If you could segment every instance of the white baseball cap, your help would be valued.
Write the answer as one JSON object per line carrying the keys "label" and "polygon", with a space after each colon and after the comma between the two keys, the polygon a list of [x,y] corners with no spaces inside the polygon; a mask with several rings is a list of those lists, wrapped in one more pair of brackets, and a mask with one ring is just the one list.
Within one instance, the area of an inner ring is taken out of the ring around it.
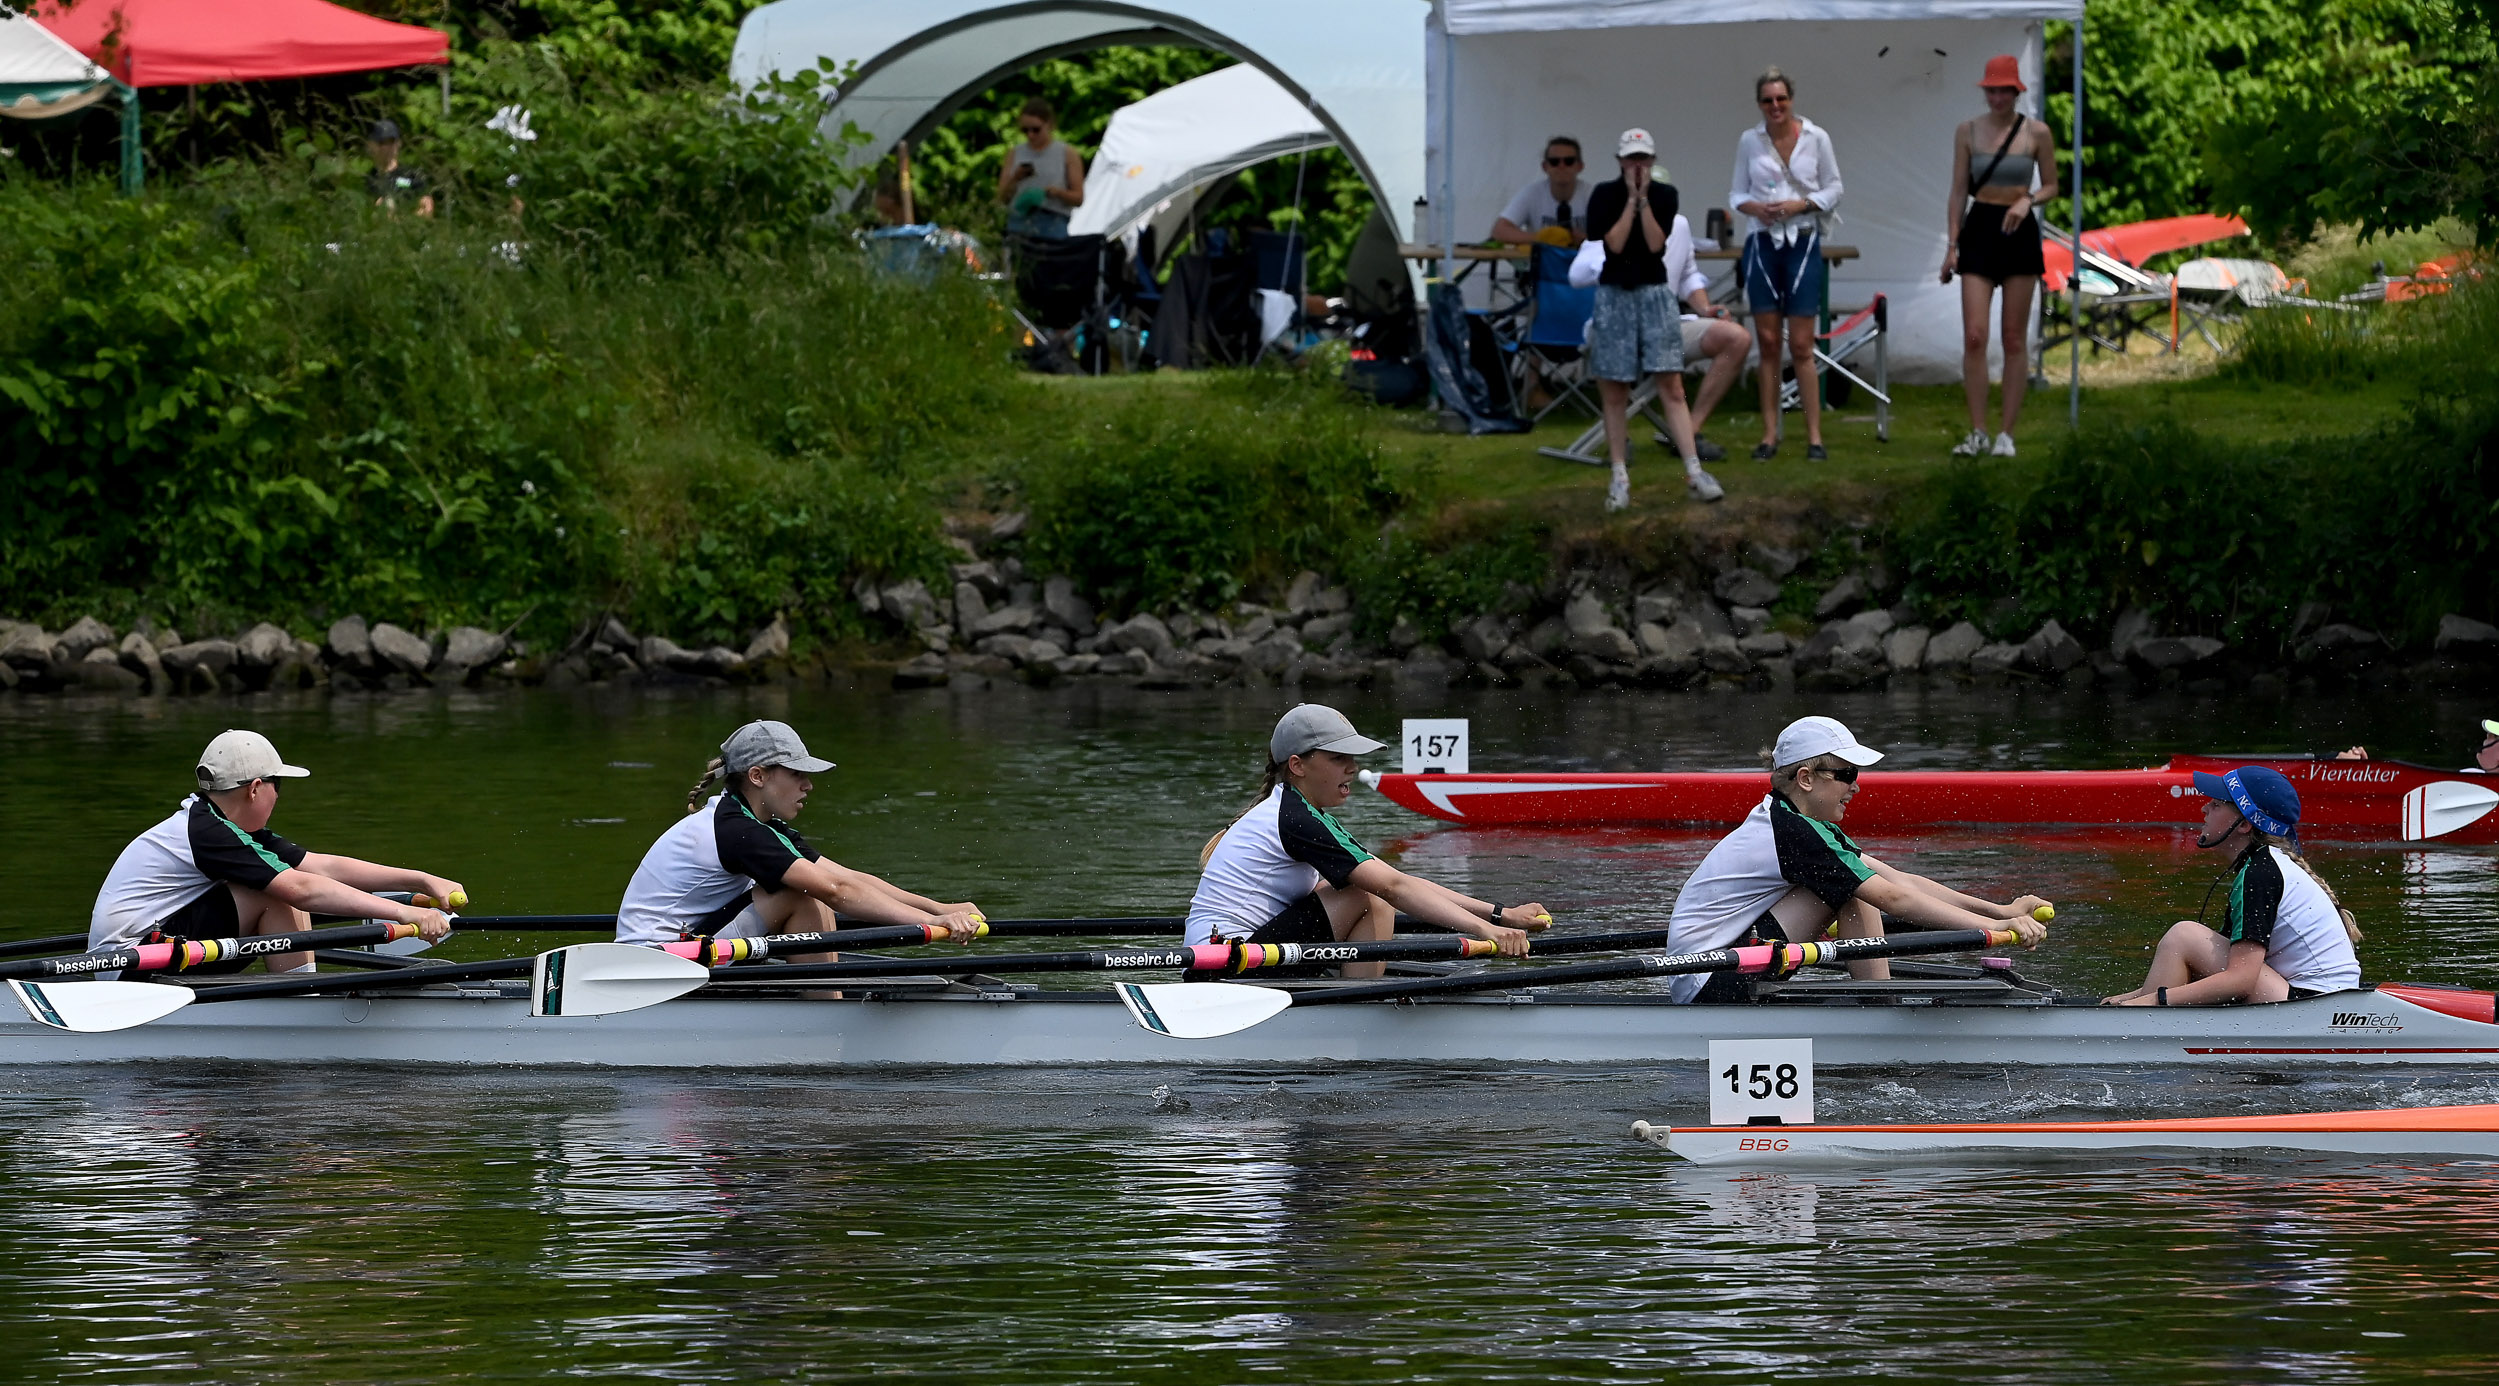
{"label": "white baseball cap", "polygon": [[1657,152],[1655,143],[1649,132],[1643,128],[1633,127],[1622,132],[1618,139],[1617,158],[1638,154],[1655,156]]}
{"label": "white baseball cap", "polygon": [[1781,732],[1773,752],[1773,766],[1782,767],[1798,764],[1822,755],[1834,755],[1856,766],[1869,766],[1883,759],[1883,754],[1858,743],[1851,732],[1835,718],[1810,716],[1794,721]]}
{"label": "white baseball cap", "polygon": [[757,720],[740,727],[721,746],[724,768],[730,775],[738,775],[753,767],[783,767],[797,772],[811,774],[834,769],[834,763],[811,755],[794,729],[785,723],[772,720]]}
{"label": "white baseball cap", "polygon": [[1385,744],[1360,735],[1343,713],[1324,705],[1304,703],[1291,708],[1278,722],[1271,737],[1271,761],[1282,763],[1290,757],[1323,750],[1351,755],[1361,755],[1385,749]]}
{"label": "white baseball cap", "polygon": [[224,792],[261,779],[308,776],[310,771],[284,763],[273,744],[265,736],[250,730],[230,729],[215,737],[200,756],[195,769],[197,783],[204,792]]}

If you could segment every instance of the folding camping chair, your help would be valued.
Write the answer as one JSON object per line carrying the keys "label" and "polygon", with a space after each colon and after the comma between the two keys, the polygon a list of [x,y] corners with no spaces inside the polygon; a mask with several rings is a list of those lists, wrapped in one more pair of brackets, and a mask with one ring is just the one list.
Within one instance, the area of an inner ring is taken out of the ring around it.
{"label": "folding camping chair", "polygon": [[1063,347],[1076,367],[1099,375],[1107,364],[1108,286],[1123,273],[1124,246],[1098,235],[1045,239],[1017,235],[1009,238],[1012,277],[1021,306],[1016,314],[1046,361]]}
{"label": "folding camping chair", "polygon": [[[1888,391],[1888,296],[1878,294],[1870,304],[1816,336],[1815,358],[1825,373],[1824,403],[1834,408],[1848,403],[1854,388],[1864,388],[1876,401],[1876,434],[1879,441],[1887,441],[1891,401]],[[1781,411],[1801,409],[1801,390],[1794,378],[1781,382]],[[1869,382],[1846,363],[1871,349],[1873,380]],[[1668,442],[1661,432],[1659,442]]]}
{"label": "folding camping chair", "polygon": [[[2174,354],[2180,344],[2178,302],[2171,277],[2131,265],[2086,243],[2064,290],[2069,297],[2079,294],[2084,314],[2084,336],[2097,349],[2127,354],[2131,338],[2139,333],[2159,343],[2163,352]],[[2043,353],[2071,340],[2072,313],[2051,314],[2042,343]],[[2043,235],[2054,244],[2071,249],[2072,236],[2043,226]],[[2172,332],[2162,333],[2157,325],[2164,312],[2171,318]],[[2219,347],[2200,321],[2192,323],[2209,344]]]}
{"label": "folding camping chair", "polygon": [[1593,415],[1601,415],[1601,407],[1589,392],[1594,380],[1587,372],[1585,343],[1595,297],[1595,287],[1577,288],[1569,283],[1568,272],[1576,252],[1562,247],[1536,244],[1529,262],[1529,298],[1523,305],[1525,322],[1505,347],[1512,353],[1514,393],[1523,399],[1531,385],[1541,384],[1551,397],[1531,418],[1539,422],[1555,409],[1572,402]]}

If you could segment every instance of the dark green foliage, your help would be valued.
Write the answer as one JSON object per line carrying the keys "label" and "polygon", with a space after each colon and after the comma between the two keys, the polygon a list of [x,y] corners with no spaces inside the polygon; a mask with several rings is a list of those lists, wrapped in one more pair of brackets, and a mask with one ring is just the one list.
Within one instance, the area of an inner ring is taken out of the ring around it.
{"label": "dark green foliage", "polygon": [[1066,438],[1051,440],[1022,471],[1034,526],[1028,563],[1076,578],[1113,610],[1160,608],[1175,603],[1219,607],[1253,584],[1276,581],[1306,567],[1335,573],[1368,545],[1402,498],[1398,482],[1386,470],[1364,411],[1331,387],[1273,370],[1218,376],[1188,388],[1187,408],[1173,408],[1171,399],[1132,398]]}
{"label": "dark green foliage", "polygon": [[1494,609],[1511,584],[1533,589],[1544,580],[1553,564],[1546,533],[1519,524],[1495,524],[1426,539],[1395,526],[1383,532],[1369,547],[1357,550],[1346,565],[1367,636],[1382,637],[1400,616],[1411,620],[1428,641],[1436,641],[1457,623]]}
{"label": "dark green foliage", "polygon": [[979,286],[957,279],[903,288],[871,277],[845,245],[779,242],[771,257],[727,252],[671,264],[499,237],[339,203],[271,178],[241,213],[190,194],[126,201],[97,188],[0,183],[0,220],[15,229],[13,273],[0,283],[0,439],[12,482],[0,491],[0,585],[18,615],[63,609],[108,590],[160,615],[224,609],[282,617],[319,606],[415,622],[506,621],[534,609],[547,624],[602,605],[649,615],[675,632],[730,639],[786,610],[835,617],[838,594],[860,573],[935,573],[938,564],[931,454],[997,397],[1008,371],[998,316]]}

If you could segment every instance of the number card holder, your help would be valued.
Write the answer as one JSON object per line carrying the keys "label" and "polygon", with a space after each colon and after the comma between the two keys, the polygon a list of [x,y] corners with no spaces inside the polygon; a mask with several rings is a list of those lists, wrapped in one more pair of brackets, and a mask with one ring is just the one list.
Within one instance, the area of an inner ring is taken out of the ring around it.
{"label": "number card holder", "polygon": [[1434,773],[1469,774],[1468,719],[1406,719],[1403,724],[1404,772],[1410,774]]}
{"label": "number card holder", "polygon": [[1712,1126],[1737,1126],[1755,1124],[1801,1125],[1814,1123],[1812,1040],[1806,1039],[1710,1040],[1708,1061]]}

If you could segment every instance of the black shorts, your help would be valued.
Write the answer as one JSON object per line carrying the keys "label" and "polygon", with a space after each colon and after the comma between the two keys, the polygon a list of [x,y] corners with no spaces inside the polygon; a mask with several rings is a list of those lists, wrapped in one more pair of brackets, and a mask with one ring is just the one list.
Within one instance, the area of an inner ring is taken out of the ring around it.
{"label": "black shorts", "polygon": [[[169,938],[192,940],[212,940],[238,937],[240,929],[232,887],[223,882],[218,882],[154,926],[154,933]],[[255,960],[246,958],[198,965],[183,970],[196,975],[220,975],[241,972]]]}
{"label": "black shorts", "polygon": [[[1756,1002],[1747,978],[1739,972],[1723,971],[1710,974],[1690,1004],[1752,1004]],[[1728,946],[1739,947],[1758,946],[1775,939],[1783,941],[1787,938],[1774,914],[1766,910],[1757,918],[1744,935]]]}
{"label": "black shorts", "polygon": [[[1239,942],[1268,944],[1320,944],[1337,942],[1336,936],[1323,902],[1313,893],[1293,901]],[[1257,973],[1262,977],[1280,978],[1320,976],[1332,969],[1328,964],[1302,964],[1289,967],[1260,968]],[[1192,969],[1184,973],[1183,981],[1214,981],[1226,974]]]}
{"label": "black shorts", "polygon": [[2045,275],[2041,228],[2035,213],[2027,216],[2010,234],[2002,228],[2003,206],[1972,201],[1964,215],[1958,247],[1956,273],[2002,283],[2013,277]]}

